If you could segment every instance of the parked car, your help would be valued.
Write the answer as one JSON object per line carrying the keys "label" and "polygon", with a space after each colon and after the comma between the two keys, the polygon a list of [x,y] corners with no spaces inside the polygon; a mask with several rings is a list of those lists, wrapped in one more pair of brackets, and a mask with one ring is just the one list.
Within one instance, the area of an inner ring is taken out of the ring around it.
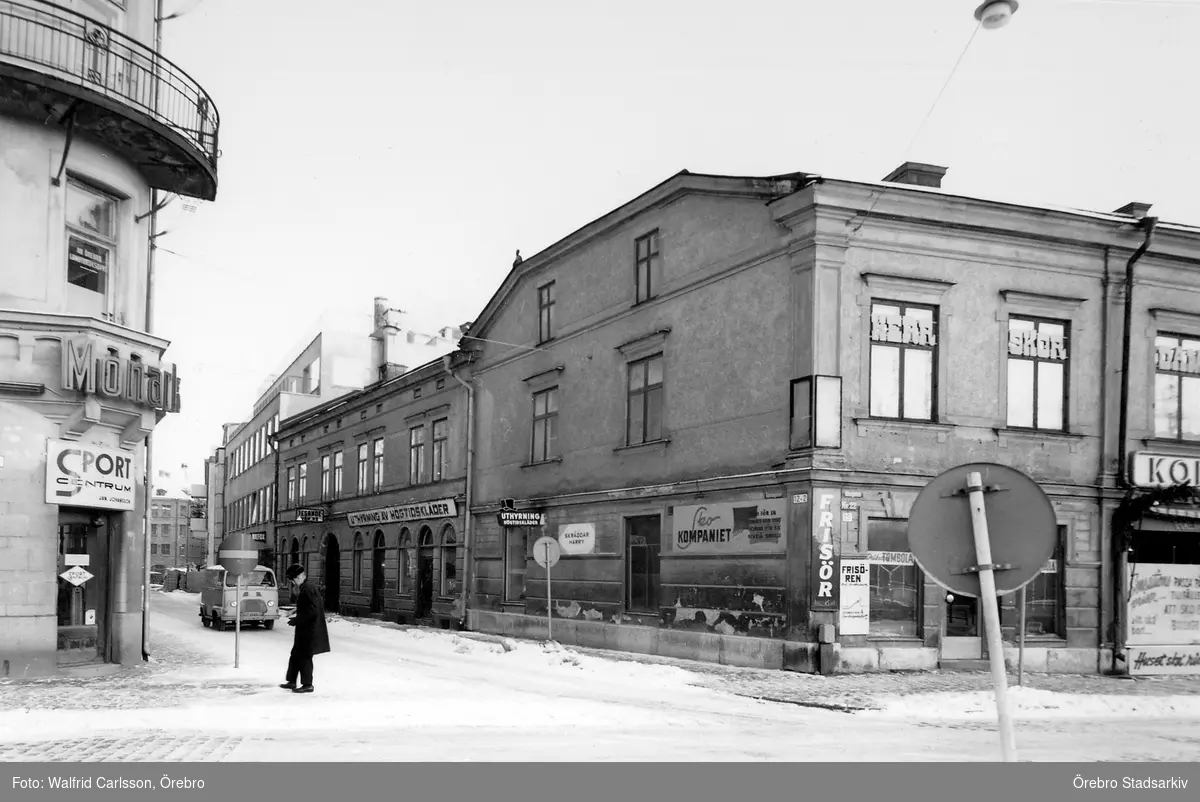
{"label": "parked car", "polygon": [[224,567],[216,566],[204,569],[201,593],[200,615],[203,625],[222,631],[235,625],[239,604],[241,609],[240,618],[242,625],[260,625],[266,629],[272,629],[280,615],[277,583],[273,569],[260,565],[251,572],[241,577],[241,597],[238,596],[238,577],[230,576]]}

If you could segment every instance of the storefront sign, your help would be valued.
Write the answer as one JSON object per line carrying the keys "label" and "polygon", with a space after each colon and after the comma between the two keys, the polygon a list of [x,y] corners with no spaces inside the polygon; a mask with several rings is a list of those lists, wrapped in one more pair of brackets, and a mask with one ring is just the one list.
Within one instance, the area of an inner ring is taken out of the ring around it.
{"label": "storefront sign", "polygon": [[1200,645],[1200,565],[1136,563],[1130,565],[1127,616],[1129,622],[1128,645],[1165,646]]}
{"label": "storefront sign", "polygon": [[589,554],[595,551],[595,523],[573,523],[560,525],[558,539],[562,552],[568,554]]}
{"label": "storefront sign", "polygon": [[449,498],[427,502],[417,503],[349,513],[347,517],[348,525],[354,527],[377,524],[397,523],[430,518],[455,517],[457,513],[454,498]]}
{"label": "storefront sign", "polygon": [[71,441],[48,439],[46,466],[46,502],[52,504],[123,510],[134,509],[135,485],[132,454],[99,446]]}
{"label": "storefront sign", "polygon": [[59,576],[74,585],[80,586],[95,576],[80,566],[75,566],[63,572]]}
{"label": "storefront sign", "polygon": [[1158,346],[1156,350],[1156,363],[1159,370],[1191,374],[1200,374],[1200,349],[1194,349],[1163,346]]}
{"label": "storefront sign", "polygon": [[65,565],[74,566],[86,566],[90,565],[90,554],[64,554],[63,557]]}
{"label": "storefront sign", "polygon": [[70,341],[64,339],[61,344],[62,389],[126,400],[136,405],[168,412],[180,412],[180,381],[175,364],[169,372],[134,360],[125,360],[104,351],[102,356],[96,356],[93,340]]}
{"label": "storefront sign", "polygon": [[544,526],[546,522],[546,518],[544,513],[536,512],[503,510],[498,515],[498,519],[501,526],[508,527]]}
{"label": "storefront sign", "polygon": [[835,511],[840,503],[840,492],[836,490],[814,490],[812,541],[812,559],[813,569],[811,610],[838,611],[838,541],[841,528],[835,528]]}
{"label": "storefront sign", "polygon": [[934,347],[937,343],[933,320],[910,316],[890,315],[873,315],[871,321],[871,341],[882,342]]}
{"label": "storefront sign", "polygon": [[867,560],[869,564],[884,565],[910,565],[914,564],[914,559],[911,552],[888,551],[867,551]]}
{"label": "storefront sign", "polygon": [[1008,353],[1013,356],[1037,358],[1044,360],[1055,360],[1062,361],[1068,358],[1067,349],[1064,337],[1060,334],[1029,330],[1010,330],[1008,338]]}
{"label": "storefront sign", "polygon": [[673,552],[683,554],[780,553],[786,551],[785,524],[786,503],[781,499],[728,503],[715,503],[700,505],[674,507],[672,518],[673,528]]}
{"label": "storefront sign", "polygon": [[1184,457],[1156,454],[1149,452],[1135,452],[1130,462],[1130,479],[1135,486],[1149,488],[1159,488],[1180,485],[1200,486],[1200,457]]}
{"label": "storefront sign", "polygon": [[255,532],[250,534],[251,540],[257,542],[261,542],[265,543],[267,538],[265,532]]}
{"label": "storefront sign", "polygon": [[1129,650],[1129,660],[1128,667],[1130,675],[1195,674],[1200,673],[1200,647],[1134,647]]}
{"label": "storefront sign", "polygon": [[301,522],[323,522],[325,519],[325,510],[322,508],[300,508],[297,511],[296,521]]}
{"label": "storefront sign", "polygon": [[840,635],[866,635],[869,631],[870,582],[869,575],[869,564],[865,559],[841,560],[839,596],[839,625]]}

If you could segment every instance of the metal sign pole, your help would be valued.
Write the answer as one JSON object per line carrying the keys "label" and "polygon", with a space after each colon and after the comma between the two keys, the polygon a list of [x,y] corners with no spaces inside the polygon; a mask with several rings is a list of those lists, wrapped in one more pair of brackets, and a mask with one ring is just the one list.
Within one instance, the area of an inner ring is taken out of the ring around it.
{"label": "metal sign pole", "polygon": [[1007,697],[1007,683],[998,603],[981,474],[977,472],[969,472],[967,478],[967,485],[980,583],[980,599],[984,612],[991,671],[996,700],[1002,752],[1004,762],[1016,762],[1015,738]]}
{"label": "metal sign pole", "polygon": [[1026,628],[1026,587],[1023,585],[1019,592],[1019,602],[1020,606],[1019,621],[1020,627],[1018,645],[1018,685],[1023,686],[1023,666],[1025,650]]}
{"label": "metal sign pole", "polygon": [[237,582],[236,595],[237,605],[235,609],[235,668],[239,668],[240,654],[240,626],[242,606],[243,599],[242,594],[242,574],[237,575]]}
{"label": "metal sign pole", "polygon": [[551,584],[551,572],[550,545],[548,541],[545,545],[545,553],[547,576],[547,620],[548,642],[552,642],[552,607]]}

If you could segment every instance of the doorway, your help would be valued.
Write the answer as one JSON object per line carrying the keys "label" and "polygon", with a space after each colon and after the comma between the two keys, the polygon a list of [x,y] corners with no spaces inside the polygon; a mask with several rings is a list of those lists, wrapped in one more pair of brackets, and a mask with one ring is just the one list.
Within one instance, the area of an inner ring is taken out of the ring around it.
{"label": "doorway", "polygon": [[982,658],[982,643],[978,599],[951,593],[947,595],[945,606],[945,628],[942,640],[941,660],[977,660]]}
{"label": "doorway", "polygon": [[330,534],[326,536],[323,573],[324,583],[324,604],[326,612],[339,613],[341,572],[340,561],[340,548],[334,535]]}
{"label": "doorway", "polygon": [[428,618],[431,614],[434,588],[434,547],[432,530],[427,526],[422,526],[418,538],[416,603],[414,613],[414,617],[418,619]]}
{"label": "doorway", "polygon": [[85,510],[59,509],[58,520],[57,589],[57,638],[56,661],[59,665],[74,665],[107,661],[109,654],[109,555],[110,521],[107,515]]}
{"label": "doorway", "polygon": [[374,614],[383,612],[384,606],[385,571],[385,562],[386,554],[384,533],[377,531],[374,538],[372,557],[372,578],[370,612]]}

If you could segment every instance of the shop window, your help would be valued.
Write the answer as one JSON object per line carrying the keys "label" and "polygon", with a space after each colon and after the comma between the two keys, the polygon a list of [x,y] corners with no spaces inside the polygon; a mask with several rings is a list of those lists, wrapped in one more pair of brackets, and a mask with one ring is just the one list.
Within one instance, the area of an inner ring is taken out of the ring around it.
{"label": "shop window", "polygon": [[660,601],[660,568],[661,518],[657,515],[633,517],[626,519],[626,589],[625,607],[628,611],[658,613]]}
{"label": "shop window", "polygon": [[867,542],[870,584],[869,636],[881,638],[918,638],[919,632],[922,595],[921,589],[922,575],[909,549],[906,532],[907,520],[874,518],[868,521]]}
{"label": "shop window", "polygon": [[108,312],[108,299],[111,275],[116,259],[117,217],[118,201],[110,196],[75,180],[68,180],[66,194],[68,311],[100,317]]}
{"label": "shop window", "polygon": [[527,568],[528,542],[528,531],[526,527],[504,527],[503,532],[505,543],[504,555],[505,559],[504,598],[505,602],[516,602],[525,599],[525,580]]}
{"label": "shop window", "polygon": [[332,462],[331,455],[327,454],[321,456],[321,495],[322,501],[330,498],[332,487]]}
{"label": "shop window", "polygon": [[871,304],[870,347],[870,417],[927,421],[934,419],[935,379],[938,343],[937,306],[875,301]]}
{"label": "shop window", "polygon": [[555,282],[551,281],[537,289],[538,313],[539,317],[538,332],[538,344],[543,343],[552,339],[554,335],[553,324],[553,313],[555,302]]}
{"label": "shop window", "polygon": [[448,440],[448,419],[442,419],[433,422],[432,457],[432,481],[442,481],[448,475],[448,459],[449,455],[447,446]]}
{"label": "shop window", "polygon": [[628,364],[627,445],[635,445],[662,440],[663,404],[663,357],[661,353]]}
{"label": "shop window", "polygon": [[333,497],[337,498],[342,495],[343,487],[343,466],[344,456],[343,451],[339,450],[333,454]]}
{"label": "shop window", "polygon": [[413,485],[420,484],[424,475],[425,431],[424,424],[410,429],[410,468],[409,483]]}
{"label": "shop window", "polygon": [[1155,437],[1179,440],[1200,440],[1200,338],[1173,334],[1161,334],[1155,338],[1156,360],[1155,387]]}
{"label": "shop window", "polygon": [[305,501],[307,496],[307,463],[303,462],[298,465],[298,500],[302,505]]}
{"label": "shop window", "polygon": [[369,491],[368,482],[369,444],[364,442],[357,445],[357,481],[356,490],[359,495],[366,495]]}
{"label": "shop window", "polygon": [[635,240],[635,303],[641,303],[654,298],[656,281],[660,259],[659,248],[660,241],[659,232],[655,230]]}
{"label": "shop window", "polygon": [[1061,525],[1057,527],[1057,540],[1053,556],[1034,578],[1024,587],[1026,614],[1025,632],[1027,637],[1052,637],[1065,638],[1065,582],[1064,547],[1068,527]]}
{"label": "shop window", "polygon": [[356,592],[362,591],[363,567],[364,543],[361,533],[355,533],[353,544],[352,559],[352,589]]}
{"label": "shop window", "polygon": [[557,421],[558,417],[557,386],[533,394],[532,450],[530,463],[544,462],[558,456],[557,445]]}
{"label": "shop window", "polygon": [[1009,427],[1061,431],[1067,428],[1069,328],[1066,322],[1013,316],[1009,318],[1007,369],[1007,423]]}
{"label": "shop window", "polygon": [[447,525],[442,531],[441,538],[441,594],[448,597],[457,593],[459,589],[457,566],[457,544],[455,532],[451,526]]}

